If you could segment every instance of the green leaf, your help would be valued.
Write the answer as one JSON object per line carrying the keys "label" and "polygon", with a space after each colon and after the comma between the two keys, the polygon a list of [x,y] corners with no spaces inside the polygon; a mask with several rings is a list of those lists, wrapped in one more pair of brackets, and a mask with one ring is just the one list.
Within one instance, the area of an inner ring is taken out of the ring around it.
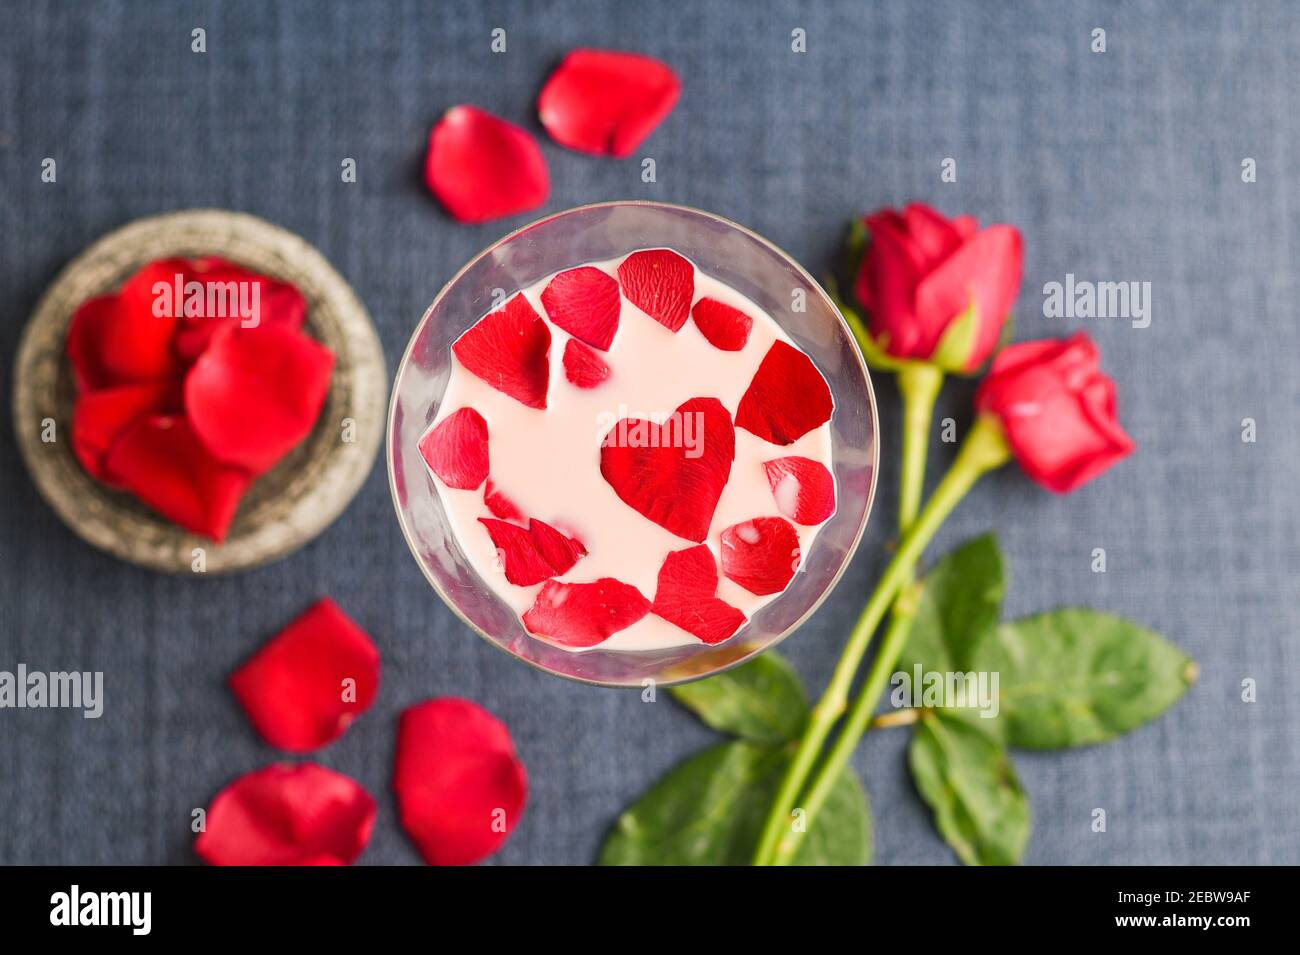
{"label": "green leaf", "polygon": [[944,711],[928,711],[913,733],[908,760],[919,792],[934,811],[937,829],[966,865],[1007,865],[1019,863],[1031,829],[1029,803],[1002,743],[969,721],[949,718]]}
{"label": "green leaf", "polygon": [[[788,747],[777,748],[733,740],[697,754],[674,768],[619,817],[598,858],[601,865],[749,865],[789,756]],[[794,860],[797,865],[866,865],[871,851],[870,817],[865,794],[852,771],[843,773],[817,815]]]}
{"label": "green leaf", "polygon": [[676,700],[691,710],[714,729],[760,743],[780,744],[796,738],[801,734],[808,717],[808,704],[800,681],[789,665],[775,653],[769,652],[733,669],[701,681],[672,688],[670,692]]}
{"label": "green leaf", "polygon": [[899,667],[910,671],[918,663],[925,671],[964,672],[969,670],[976,645],[997,623],[1005,587],[1002,555],[995,536],[986,534],[969,541],[940,560],[926,576],[921,596]]}
{"label": "green leaf", "polygon": [[1196,665],[1173,645],[1155,633],[1123,618],[1083,608],[1067,608],[1002,624],[981,643],[971,662],[971,668],[999,673],[999,715],[997,721],[1008,743],[1018,747],[1044,749],[1085,745],[1110,740],[1160,715],[1181,697],[1196,676]]}

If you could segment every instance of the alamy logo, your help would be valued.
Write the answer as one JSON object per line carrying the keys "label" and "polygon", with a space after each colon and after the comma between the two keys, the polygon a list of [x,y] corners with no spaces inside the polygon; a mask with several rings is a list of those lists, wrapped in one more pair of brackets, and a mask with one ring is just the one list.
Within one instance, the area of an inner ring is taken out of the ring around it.
{"label": "alamy logo", "polygon": [[56,892],[51,897],[50,924],[56,926],[130,926],[134,935],[148,935],[151,930],[151,893],[147,891],[119,892],[81,892],[78,885],[73,884],[68,892]]}
{"label": "alamy logo", "polygon": [[1123,319],[1130,320],[1133,328],[1147,328],[1151,321],[1151,282],[1126,281],[1108,282],[1076,281],[1074,273],[1068,273],[1064,283],[1052,281],[1043,286],[1044,301],[1043,312],[1045,318]]}
{"label": "alamy logo", "polygon": [[631,417],[627,405],[620,405],[617,412],[602,412],[597,415],[597,432],[602,436],[602,446],[626,448],[680,448],[685,450],[685,457],[694,459],[703,456],[704,424],[703,412],[673,412],[667,415],[654,415],[652,421],[645,417]]}
{"label": "alamy logo", "polygon": [[56,672],[29,671],[25,664],[20,663],[14,672],[0,670],[0,708],[81,708],[86,719],[100,718],[103,711],[103,671],[85,672]]}
{"label": "alamy logo", "polygon": [[255,328],[260,324],[260,302],[261,282],[242,280],[200,282],[196,280],[186,282],[182,274],[176,273],[171,283],[163,281],[156,282],[152,288],[154,299],[152,309],[154,317],[227,318],[238,318],[242,327]]}
{"label": "alamy logo", "polygon": [[995,671],[964,672],[926,671],[917,663],[911,673],[899,670],[891,677],[891,704],[898,708],[977,708],[980,718],[995,718],[999,711],[999,673]]}

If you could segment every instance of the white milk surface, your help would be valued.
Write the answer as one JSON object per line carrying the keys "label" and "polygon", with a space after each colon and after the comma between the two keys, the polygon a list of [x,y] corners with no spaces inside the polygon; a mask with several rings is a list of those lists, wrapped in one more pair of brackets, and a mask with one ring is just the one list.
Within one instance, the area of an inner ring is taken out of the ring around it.
{"label": "white milk surface", "polygon": [[[610,377],[594,389],[583,390],[567,381],[561,359],[570,336],[547,319],[552,338],[547,409],[530,408],[494,388],[463,368],[453,354],[453,368],[435,424],[462,407],[474,408],[488,423],[491,482],[528,517],[539,519],[581,540],[588,553],[556,581],[584,583],[608,576],[632,585],[653,602],[659,569],[668,553],[697,545],[653,523],[622,501],[600,473],[600,446],[605,436],[620,418],[645,418],[661,424],[679,405],[694,397],[716,397],[733,416],[763,357],[776,339],[795,345],[769,315],[740,293],[696,269],[693,301],[708,297],[738,308],[754,320],[746,347],[736,352],[721,351],[706,340],[691,319],[675,334],[622,297],[618,330],[608,352],[597,352],[611,368]],[[743,429],[735,428],[735,458],[705,541],[718,559],[720,532],[732,525],[763,516],[781,516],[763,466],[765,461],[798,454],[832,467],[829,421],[788,446],[773,445]],[[433,478],[459,543],[478,574],[506,604],[522,616],[543,586],[518,587],[506,581],[490,537],[478,518],[494,516],[484,503],[483,490],[457,490]],[[697,638],[652,613],[598,645],[602,650],[647,651],[701,642]],[[718,596],[748,616],[781,595],[756,596],[723,576],[719,565]],[[548,319],[540,297],[552,275],[521,291],[541,318]],[[793,523],[805,555],[819,529]],[[623,257],[589,264],[616,277]]]}

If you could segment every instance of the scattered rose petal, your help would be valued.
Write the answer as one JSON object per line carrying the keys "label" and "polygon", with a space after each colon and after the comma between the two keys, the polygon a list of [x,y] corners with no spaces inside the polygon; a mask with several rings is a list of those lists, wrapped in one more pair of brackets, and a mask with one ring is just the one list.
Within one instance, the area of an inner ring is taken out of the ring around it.
{"label": "scattered rose petal", "polygon": [[822,463],[800,456],[789,456],[765,462],[764,467],[778,510],[797,524],[814,525],[822,523],[834,514],[836,507],[834,478]]}
{"label": "scattered rose petal", "polygon": [[451,348],[465,368],[494,388],[532,408],[545,409],[549,377],[549,353],[551,334],[545,322],[522,294],[517,294],[501,308],[486,315],[457,339]]}
{"label": "scattered rose petal", "polygon": [[399,720],[396,761],[393,782],[401,824],[429,865],[469,865],[495,852],[518,824],[527,796],[527,776],[505,725],[477,704],[461,698],[433,699],[404,710]]}
{"label": "scattered rose petal", "polygon": [[282,630],[231,676],[228,684],[258,733],[272,746],[292,752],[310,752],[338,738],[357,716],[369,708],[375,698],[380,678],[380,655],[368,635],[329,598],[323,598]]}
{"label": "scattered rose petal", "polygon": [[538,98],[539,118],[549,134],[559,143],[574,150],[601,155],[628,157],[672,110],[679,97],[680,83],[674,71],[663,62],[644,55],[615,51],[580,49],[570,52],[548,79]]}
{"label": "scattered rose petal", "polygon": [[179,387],[169,381],[119,386],[84,392],[77,397],[72,420],[72,445],[75,455],[89,474],[99,480],[107,482],[111,480],[105,467],[105,457],[119,436],[135,421],[151,413],[179,409]]}
{"label": "scattered rose petal", "polygon": [[738,351],[743,349],[748,340],[752,326],[752,318],[740,310],[711,298],[701,298],[693,307],[692,316],[697,327],[705,338],[715,347],[725,351]]}
{"label": "scattered rose petal", "polygon": [[793,526],[784,519],[776,517],[760,517],[728,527],[721,534],[721,565],[723,574],[757,596],[782,592],[793,578],[801,559],[798,536]]}
{"label": "scattered rose petal", "polygon": [[487,518],[480,518],[498,552],[503,570],[508,581],[518,586],[531,586],[568,571],[586,552],[580,541],[568,537],[549,525],[535,519],[530,520],[528,529],[506,521]]}
{"label": "scattered rose petal", "polygon": [[735,424],[774,444],[787,445],[830,419],[834,405],[827,383],[808,356],[784,341],[776,341],[765,356],[737,408]]}
{"label": "scattered rose petal", "polygon": [[594,351],[576,338],[571,338],[566,345],[563,357],[563,364],[567,380],[578,388],[589,389],[597,387],[609,377],[610,369],[604,360]]}
{"label": "scattered rose petal", "polygon": [[533,604],[522,618],[527,631],[558,645],[577,648],[591,647],[608,639],[611,635],[636,623],[650,611],[651,604],[636,588],[612,578],[605,577],[589,583],[563,583],[548,579]]}
{"label": "scattered rose petal", "polygon": [[660,569],[652,612],[697,637],[706,644],[716,644],[732,636],[746,621],[745,613],[716,597],[718,574],[714,556],[706,544],[699,545],[669,554]]}
{"label": "scattered rose petal", "polygon": [[231,328],[219,333],[188,374],[185,384],[185,407],[195,432],[216,458],[258,474],[265,472],[312,431],[328,393],[334,357],[331,351],[304,334],[291,328],[269,325],[250,335]]}
{"label": "scattered rose petal", "polygon": [[706,538],[717,503],[728,480],[734,454],[734,432],[729,412],[714,398],[693,398],[681,405],[661,426],[644,419],[620,419],[605,437],[601,450],[601,474],[623,501],[643,516],[684,539],[700,542]]}
{"label": "scattered rose petal", "polygon": [[251,480],[246,472],[216,460],[197,437],[186,418],[176,415],[148,415],[124,430],[104,460],[104,467],[112,481],[133,493],[143,502],[183,528],[209,537],[219,543],[223,541],[237,509],[240,498]]}
{"label": "scattered rose petal", "polygon": [[618,278],[624,295],[642,311],[672,331],[677,332],[687,320],[694,292],[694,269],[690,262],[674,251],[667,249],[651,249],[635,252],[628,256],[618,268]]}
{"label": "scattered rose petal", "polygon": [[488,428],[480,413],[471,408],[460,408],[434,426],[420,441],[419,449],[426,462],[437,477],[450,488],[469,490],[477,489],[488,478],[489,468]]}
{"label": "scattered rose petal", "polygon": [[524,130],[474,106],[458,105],[448,110],[431,130],[425,166],[425,180],[428,187],[455,219],[467,223],[479,223],[533,209],[543,204],[549,194],[549,178],[544,158],[534,138]]}
{"label": "scattered rose petal", "polygon": [[157,381],[171,377],[177,371],[177,363],[172,351],[172,339],[176,324],[174,316],[155,316],[151,310],[129,309],[119,296],[104,296],[87,300],[75,311],[69,327],[66,346],[79,390],[89,390],[123,384]]}
{"label": "scattered rose petal", "polygon": [[507,520],[520,521],[524,520],[524,514],[488,477],[484,486],[484,501],[490,512],[497,517]]}
{"label": "scattered rose petal", "polygon": [[621,309],[621,300],[618,281],[596,267],[584,266],[559,273],[548,284],[541,294],[541,300],[547,315],[554,324],[591,347],[604,351],[608,350],[616,333]]}
{"label": "scattered rose petal", "polygon": [[369,841],[376,815],[376,801],[353,779],[313,763],[275,764],[236,778],[216,795],[206,813],[206,828],[194,842],[195,852],[209,864],[246,866],[343,865],[352,863]]}

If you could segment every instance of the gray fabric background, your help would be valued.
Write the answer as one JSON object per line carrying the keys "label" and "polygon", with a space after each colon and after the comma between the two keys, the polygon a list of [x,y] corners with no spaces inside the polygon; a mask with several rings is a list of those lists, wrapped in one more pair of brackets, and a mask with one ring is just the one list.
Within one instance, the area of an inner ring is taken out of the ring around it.
{"label": "gray fabric background", "polygon": [[[1021,227],[1027,243],[1016,333],[1020,338],[1089,330],[1120,388],[1122,420],[1141,446],[1138,455],[1066,500],[1050,496],[1009,470],[984,483],[950,522],[932,553],[994,526],[1011,563],[1010,614],[1081,602],[1132,616],[1170,636],[1201,663],[1202,680],[1168,716],[1118,742],[1084,751],[1015,757],[1034,809],[1030,863],[1300,863],[1300,628],[1297,410],[1300,94],[1300,11],[1285,3],[815,3],[29,3],[3,2],[0,18],[0,341],[6,402],[13,346],[41,290],[86,243],[133,218],[182,207],[217,206],[257,213],[306,237],[352,282],[373,313],[392,369],[417,319],[441,284],[477,250],[529,216],[472,228],[452,223],[419,184],[428,126],[450,104],[471,101],[535,129],[554,179],[548,211],[598,199],[642,197],[699,205],[756,228],[820,273],[851,214],[916,198]],[[385,667],[379,704],[318,759],[355,776],[382,800],[379,824],[363,863],[418,862],[396,823],[388,791],[396,713],[428,695],[457,694],[477,699],[508,721],[528,766],[532,786],[527,814],[497,862],[587,864],[618,811],[670,766],[714,737],[671,702],[568,684],[509,660],[466,631],[428,588],[398,534],[381,464],[345,515],[313,544],[276,565],[231,579],[175,580],[129,567],[83,545],[40,500],[17,459],[6,410],[0,443],[0,668],[105,670],[107,711],[97,722],[68,711],[0,710],[0,863],[190,862],[189,815],[231,777],[277,758],[254,735],[221,681],[244,657],[321,593],[333,595],[378,641]],[[671,61],[684,79],[682,103],[638,153],[658,160],[658,183],[642,184],[638,162],[588,158],[552,145],[533,119],[535,93],[558,57],[577,44],[639,49]],[[812,686],[823,685],[892,534],[898,406],[892,380],[879,378],[885,461],[875,517],[853,568],[821,613],[783,648]],[[906,730],[873,733],[856,759],[873,799],[880,863],[951,862],[905,772]],[[1151,281],[1153,324],[1042,318],[1042,285],[1073,271],[1080,279]],[[972,386],[953,384],[940,411],[966,424]],[[508,54],[489,53],[489,31],[508,28]],[[58,184],[40,183],[40,160],[58,158]],[[359,183],[338,181],[343,156],[357,158]],[[1106,547],[1110,572],[1090,573],[1090,551]],[[192,27],[207,29],[208,54],[190,53]],[[939,182],[942,158],[958,159],[958,183]],[[1106,28],[1108,52],[1089,53],[1090,29]],[[807,29],[808,53],[790,52],[791,28]],[[1240,181],[1242,157],[1258,160],[1258,183]],[[1107,809],[1109,832],[1090,832],[1092,808]],[[1258,420],[1258,443],[1240,441],[1242,418]],[[1244,677],[1258,680],[1258,703],[1240,702]],[[952,455],[936,445],[931,473]]]}

